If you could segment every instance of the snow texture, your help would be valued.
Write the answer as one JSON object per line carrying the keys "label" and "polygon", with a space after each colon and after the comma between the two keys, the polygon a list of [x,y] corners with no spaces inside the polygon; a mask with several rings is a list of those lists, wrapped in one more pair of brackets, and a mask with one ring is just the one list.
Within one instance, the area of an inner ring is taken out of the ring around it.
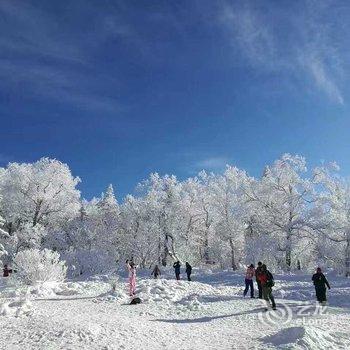
{"label": "snow texture", "polygon": [[6,349],[177,349],[350,349],[350,311],[350,281],[344,277],[328,276],[333,288],[329,292],[329,305],[321,308],[314,303],[315,295],[309,275],[276,275],[275,295],[277,300],[277,310],[264,311],[265,304],[258,299],[243,298],[243,274],[226,271],[214,271],[194,270],[194,282],[175,281],[169,271],[164,271],[164,278],[158,280],[145,278],[148,272],[139,271],[136,294],[143,302],[138,305],[129,305],[127,279],[111,275],[102,275],[84,280],[75,280],[63,283],[47,283],[30,287],[21,287],[12,284],[11,278],[2,282],[0,314],[0,346]]}

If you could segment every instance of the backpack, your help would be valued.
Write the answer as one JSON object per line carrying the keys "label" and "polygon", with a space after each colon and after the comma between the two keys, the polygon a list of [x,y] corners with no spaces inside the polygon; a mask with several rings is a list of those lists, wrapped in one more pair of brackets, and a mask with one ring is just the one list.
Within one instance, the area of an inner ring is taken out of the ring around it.
{"label": "backpack", "polygon": [[268,270],[267,275],[268,279],[266,283],[266,286],[269,287],[273,287],[275,284],[274,279],[271,273]]}
{"label": "backpack", "polygon": [[129,305],[133,305],[140,304],[141,303],[141,299],[138,297],[136,297],[132,299]]}
{"label": "backpack", "polygon": [[268,287],[272,287],[276,284],[275,283],[273,279],[272,280],[268,280],[266,283],[267,288]]}

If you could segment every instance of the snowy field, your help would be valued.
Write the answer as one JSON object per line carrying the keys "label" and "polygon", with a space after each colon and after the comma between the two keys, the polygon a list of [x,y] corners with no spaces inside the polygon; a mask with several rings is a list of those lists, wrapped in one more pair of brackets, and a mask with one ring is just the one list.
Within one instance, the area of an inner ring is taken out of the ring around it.
{"label": "snowy field", "polygon": [[137,287],[137,295],[144,301],[140,305],[128,305],[130,300],[127,294],[126,276],[97,276],[93,278],[27,289],[14,287],[11,280],[3,281],[1,289],[0,349],[172,349],[350,349],[350,279],[333,276],[328,276],[332,288],[329,292],[329,306],[321,309],[315,306],[313,286],[310,281],[310,275],[276,275],[275,297],[277,298],[277,310],[265,312],[262,302],[257,299],[243,298],[243,275],[229,271],[217,272],[195,270],[193,276],[194,282],[175,281],[170,271],[160,280],[150,279],[147,271],[139,273]]}

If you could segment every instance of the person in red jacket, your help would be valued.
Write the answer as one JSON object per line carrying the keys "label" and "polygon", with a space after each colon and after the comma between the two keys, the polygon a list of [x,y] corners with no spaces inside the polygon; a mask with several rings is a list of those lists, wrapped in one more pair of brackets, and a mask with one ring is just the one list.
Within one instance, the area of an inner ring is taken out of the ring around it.
{"label": "person in red jacket", "polygon": [[243,294],[244,296],[245,297],[250,287],[250,294],[251,298],[254,298],[254,293],[253,278],[255,274],[255,272],[254,265],[252,264],[247,268],[245,278],[245,289]]}
{"label": "person in red jacket", "polygon": [[[276,306],[274,298],[272,294],[272,288],[274,285],[274,280],[273,276],[270,271],[267,270],[267,267],[264,263],[261,267],[261,271],[258,277],[259,280],[261,284],[262,288],[263,299],[265,300],[268,306],[270,306],[270,302],[271,300],[271,305],[273,310],[276,310]],[[267,311],[267,307],[265,310]]]}

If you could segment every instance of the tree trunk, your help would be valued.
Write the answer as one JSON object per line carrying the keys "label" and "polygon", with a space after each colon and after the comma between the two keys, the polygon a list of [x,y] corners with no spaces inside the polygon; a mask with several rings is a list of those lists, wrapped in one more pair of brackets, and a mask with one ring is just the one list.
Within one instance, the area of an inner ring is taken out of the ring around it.
{"label": "tree trunk", "polygon": [[205,234],[203,248],[203,257],[206,264],[210,263],[209,244],[209,230],[211,225],[211,221],[209,217],[209,212],[205,206],[204,204],[203,208],[205,212],[206,216],[205,217]]}
{"label": "tree trunk", "polygon": [[229,241],[230,246],[231,250],[231,266],[234,271],[237,270],[237,266],[235,261],[235,257],[234,244],[232,238],[230,238]]}
{"label": "tree trunk", "polygon": [[161,246],[161,238],[159,235],[158,240],[158,264],[161,264],[162,262]]}
{"label": "tree trunk", "polygon": [[34,228],[37,224],[39,220],[39,216],[42,203],[42,200],[39,200],[36,205],[36,207],[33,219],[33,226]]}
{"label": "tree trunk", "polygon": [[13,224],[14,223],[10,222],[6,224],[6,228],[8,233],[10,234],[8,235],[12,235],[13,231]]}
{"label": "tree trunk", "polygon": [[164,251],[161,258],[161,265],[164,267],[168,266],[167,265],[167,254],[165,250]]}
{"label": "tree trunk", "polygon": [[209,264],[210,262],[209,247],[208,234],[206,230],[206,236],[204,242],[203,257],[206,264]]}
{"label": "tree trunk", "polygon": [[254,245],[256,238],[255,236],[254,238],[254,232],[252,222],[252,220],[251,220],[245,232],[245,259],[247,264],[253,263],[256,261],[255,256],[255,252]]}
{"label": "tree trunk", "polygon": [[161,262],[162,266],[166,267],[167,265],[168,248],[168,237],[166,234],[164,242],[162,255],[161,260]]}
{"label": "tree trunk", "polygon": [[348,233],[347,236],[345,251],[345,275],[346,277],[350,277],[350,233]]}
{"label": "tree trunk", "polygon": [[287,239],[286,246],[285,257],[285,261],[287,269],[287,271],[290,271],[291,267],[291,234],[289,230],[287,233],[286,241]]}

